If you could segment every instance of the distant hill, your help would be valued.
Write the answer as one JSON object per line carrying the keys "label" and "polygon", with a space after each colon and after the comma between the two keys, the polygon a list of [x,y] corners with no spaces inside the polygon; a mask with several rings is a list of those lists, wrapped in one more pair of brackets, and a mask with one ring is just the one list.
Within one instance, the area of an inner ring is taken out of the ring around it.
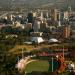
{"label": "distant hill", "polygon": [[75,7],[75,0],[0,0],[0,6],[4,7],[9,6],[7,7],[12,6],[20,6],[33,7],[31,8],[36,7],[52,7],[50,6],[54,7],[53,6],[61,7],[65,7],[69,5],[73,7]]}

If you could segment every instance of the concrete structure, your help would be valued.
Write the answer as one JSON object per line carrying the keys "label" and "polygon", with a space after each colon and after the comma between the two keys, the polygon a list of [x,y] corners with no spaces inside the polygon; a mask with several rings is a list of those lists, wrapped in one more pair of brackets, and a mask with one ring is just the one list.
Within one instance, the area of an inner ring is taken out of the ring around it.
{"label": "concrete structure", "polygon": [[57,9],[51,9],[51,14],[52,18],[54,21],[58,21],[59,15],[59,10]]}
{"label": "concrete structure", "polygon": [[45,32],[47,27],[47,23],[45,22],[43,23],[41,23],[40,26],[40,30],[41,32]]}
{"label": "concrete structure", "polygon": [[59,38],[69,38],[70,36],[70,34],[71,30],[70,25],[64,25],[66,26],[61,26],[56,29],[56,31],[55,31],[57,35],[55,35]]}
{"label": "concrete structure", "polygon": [[14,25],[16,27],[20,27],[21,26],[20,22],[16,21]]}
{"label": "concrete structure", "polygon": [[75,30],[72,30],[71,34],[71,38],[74,39],[75,39]]}
{"label": "concrete structure", "polygon": [[51,17],[52,21],[54,21],[58,23],[58,25],[56,26],[61,26],[61,14],[60,10],[56,9],[52,9],[51,12]]}
{"label": "concrete structure", "polygon": [[28,23],[33,23],[33,13],[31,12],[27,14],[29,15],[27,17],[28,19]]}
{"label": "concrete structure", "polygon": [[15,22],[13,27],[18,28],[19,27],[23,29],[26,27],[19,22],[17,21]]}
{"label": "concrete structure", "polygon": [[66,11],[64,13],[64,19],[68,20],[69,18],[69,13],[70,12]]}
{"label": "concrete structure", "polygon": [[33,12],[33,17],[37,17],[37,12]]}
{"label": "concrete structure", "polygon": [[25,30],[26,31],[30,31],[32,28],[32,23],[28,23],[27,25],[26,23]]}

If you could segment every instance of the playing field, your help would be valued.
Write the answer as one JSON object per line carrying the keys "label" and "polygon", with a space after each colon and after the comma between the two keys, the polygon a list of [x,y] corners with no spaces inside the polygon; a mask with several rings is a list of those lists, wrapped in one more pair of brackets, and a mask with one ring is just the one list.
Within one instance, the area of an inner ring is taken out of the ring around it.
{"label": "playing field", "polygon": [[[25,72],[30,73],[34,71],[47,72],[52,72],[52,62],[51,61],[49,62],[50,61],[38,60],[32,60],[28,62],[25,67]],[[55,60],[54,62],[53,65],[54,63],[53,67],[54,71],[58,68],[58,64]]]}
{"label": "playing field", "polygon": [[47,61],[39,61],[35,60],[37,61],[32,61],[27,64],[25,68],[25,72],[30,73],[33,71],[41,71],[42,72],[50,70],[49,69],[49,62]]}

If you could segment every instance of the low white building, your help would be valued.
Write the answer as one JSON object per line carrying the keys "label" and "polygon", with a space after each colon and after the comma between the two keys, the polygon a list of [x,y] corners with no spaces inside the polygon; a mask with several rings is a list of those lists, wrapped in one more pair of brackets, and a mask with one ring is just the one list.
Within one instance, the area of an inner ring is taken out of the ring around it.
{"label": "low white building", "polygon": [[55,43],[60,42],[56,39],[54,38],[50,38],[52,39],[49,39],[49,43]]}
{"label": "low white building", "polygon": [[44,41],[42,37],[31,37],[31,41],[39,44],[39,43],[43,43]]}

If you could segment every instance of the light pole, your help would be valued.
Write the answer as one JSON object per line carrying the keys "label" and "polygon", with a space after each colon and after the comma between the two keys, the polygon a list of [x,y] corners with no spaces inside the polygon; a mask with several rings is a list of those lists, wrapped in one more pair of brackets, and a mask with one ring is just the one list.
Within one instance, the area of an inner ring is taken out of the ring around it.
{"label": "light pole", "polygon": [[64,57],[64,45],[63,47],[63,59]]}
{"label": "light pole", "polygon": [[22,58],[24,58],[24,50],[22,48]]}
{"label": "light pole", "polygon": [[52,72],[54,71],[54,67],[53,69],[54,63],[53,65],[54,60],[52,56]]}
{"label": "light pole", "polygon": [[[18,62],[19,64],[19,56],[18,58]],[[18,64],[17,65],[18,70],[19,72]]]}

